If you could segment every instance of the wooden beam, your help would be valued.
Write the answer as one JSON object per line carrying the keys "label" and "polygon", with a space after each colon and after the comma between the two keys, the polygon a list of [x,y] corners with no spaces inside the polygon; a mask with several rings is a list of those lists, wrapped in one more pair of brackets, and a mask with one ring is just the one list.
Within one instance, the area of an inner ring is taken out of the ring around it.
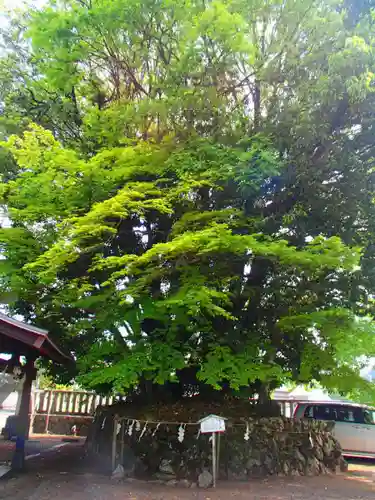
{"label": "wooden beam", "polygon": [[62,364],[75,362],[71,357],[63,352],[49,337],[49,332],[6,316],[0,313],[0,334],[2,346],[2,352],[7,352],[11,353],[16,352],[24,356],[24,350],[31,348],[40,354]]}

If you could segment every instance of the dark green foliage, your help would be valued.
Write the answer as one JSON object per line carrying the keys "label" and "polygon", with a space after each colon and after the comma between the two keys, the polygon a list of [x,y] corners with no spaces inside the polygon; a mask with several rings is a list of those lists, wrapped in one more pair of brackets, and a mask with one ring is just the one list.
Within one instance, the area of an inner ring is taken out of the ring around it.
{"label": "dark green foliage", "polygon": [[[8,51],[0,66],[3,140],[1,199],[13,225],[0,231],[0,245],[5,259],[0,262],[0,281],[11,310],[51,330],[77,358],[80,383],[102,392],[119,391],[158,400],[175,399],[198,392],[210,399],[229,393],[266,395],[272,387],[290,379],[305,383],[315,380],[330,388],[371,397],[372,387],[359,377],[359,370],[375,353],[372,319],[374,288],[373,124],[374,88],[373,22],[369,6],[301,0],[245,2],[215,2],[100,0],[86,3],[73,1],[51,5],[15,19],[5,40]],[[74,375],[60,372],[67,380]]]}

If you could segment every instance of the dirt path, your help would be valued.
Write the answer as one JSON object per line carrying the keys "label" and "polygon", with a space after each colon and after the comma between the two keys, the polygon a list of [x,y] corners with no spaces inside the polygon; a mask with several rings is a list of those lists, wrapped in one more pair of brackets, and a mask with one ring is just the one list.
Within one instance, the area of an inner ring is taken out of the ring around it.
{"label": "dirt path", "polygon": [[90,472],[81,457],[82,446],[69,444],[57,450],[46,452],[40,459],[30,460],[28,472],[23,476],[0,482],[0,499],[25,500],[184,500],[192,499],[201,500],[243,500],[247,499],[260,500],[369,500],[375,499],[375,463],[357,463],[351,465],[349,474],[345,475],[314,478],[301,477],[297,478],[277,478],[264,481],[257,480],[245,484],[221,483],[216,490],[180,489],[135,481],[127,483],[116,484],[107,477]]}

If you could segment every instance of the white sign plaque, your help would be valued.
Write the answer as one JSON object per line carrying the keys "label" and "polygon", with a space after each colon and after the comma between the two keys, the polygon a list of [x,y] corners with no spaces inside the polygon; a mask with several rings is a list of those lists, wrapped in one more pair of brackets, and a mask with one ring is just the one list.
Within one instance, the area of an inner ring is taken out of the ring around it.
{"label": "white sign plaque", "polygon": [[203,433],[208,433],[225,432],[225,419],[222,417],[214,415],[209,415],[199,421],[200,425],[200,432]]}

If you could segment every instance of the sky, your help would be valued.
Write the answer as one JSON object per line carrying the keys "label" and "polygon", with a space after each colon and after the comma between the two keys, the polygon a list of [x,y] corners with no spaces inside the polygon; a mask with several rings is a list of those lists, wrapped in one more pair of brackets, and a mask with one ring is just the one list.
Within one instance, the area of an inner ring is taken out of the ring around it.
{"label": "sky", "polygon": [[25,5],[29,4],[37,6],[43,5],[44,2],[45,4],[45,0],[0,0],[0,6],[5,8],[0,10],[9,10],[16,9]]}
{"label": "sky", "polygon": [[[0,0],[0,29],[6,27],[7,22],[6,19],[6,13],[10,11],[21,7],[31,3],[33,5],[42,5],[45,0],[32,0],[28,1],[22,0]],[[6,216],[4,209],[0,205],[0,227],[9,227],[9,220]],[[1,55],[1,46],[0,48],[0,57]]]}
{"label": "sky", "polygon": [[27,5],[38,6],[42,6],[47,0],[0,0],[0,29],[6,26],[6,13],[11,11],[17,9],[21,8]]}

